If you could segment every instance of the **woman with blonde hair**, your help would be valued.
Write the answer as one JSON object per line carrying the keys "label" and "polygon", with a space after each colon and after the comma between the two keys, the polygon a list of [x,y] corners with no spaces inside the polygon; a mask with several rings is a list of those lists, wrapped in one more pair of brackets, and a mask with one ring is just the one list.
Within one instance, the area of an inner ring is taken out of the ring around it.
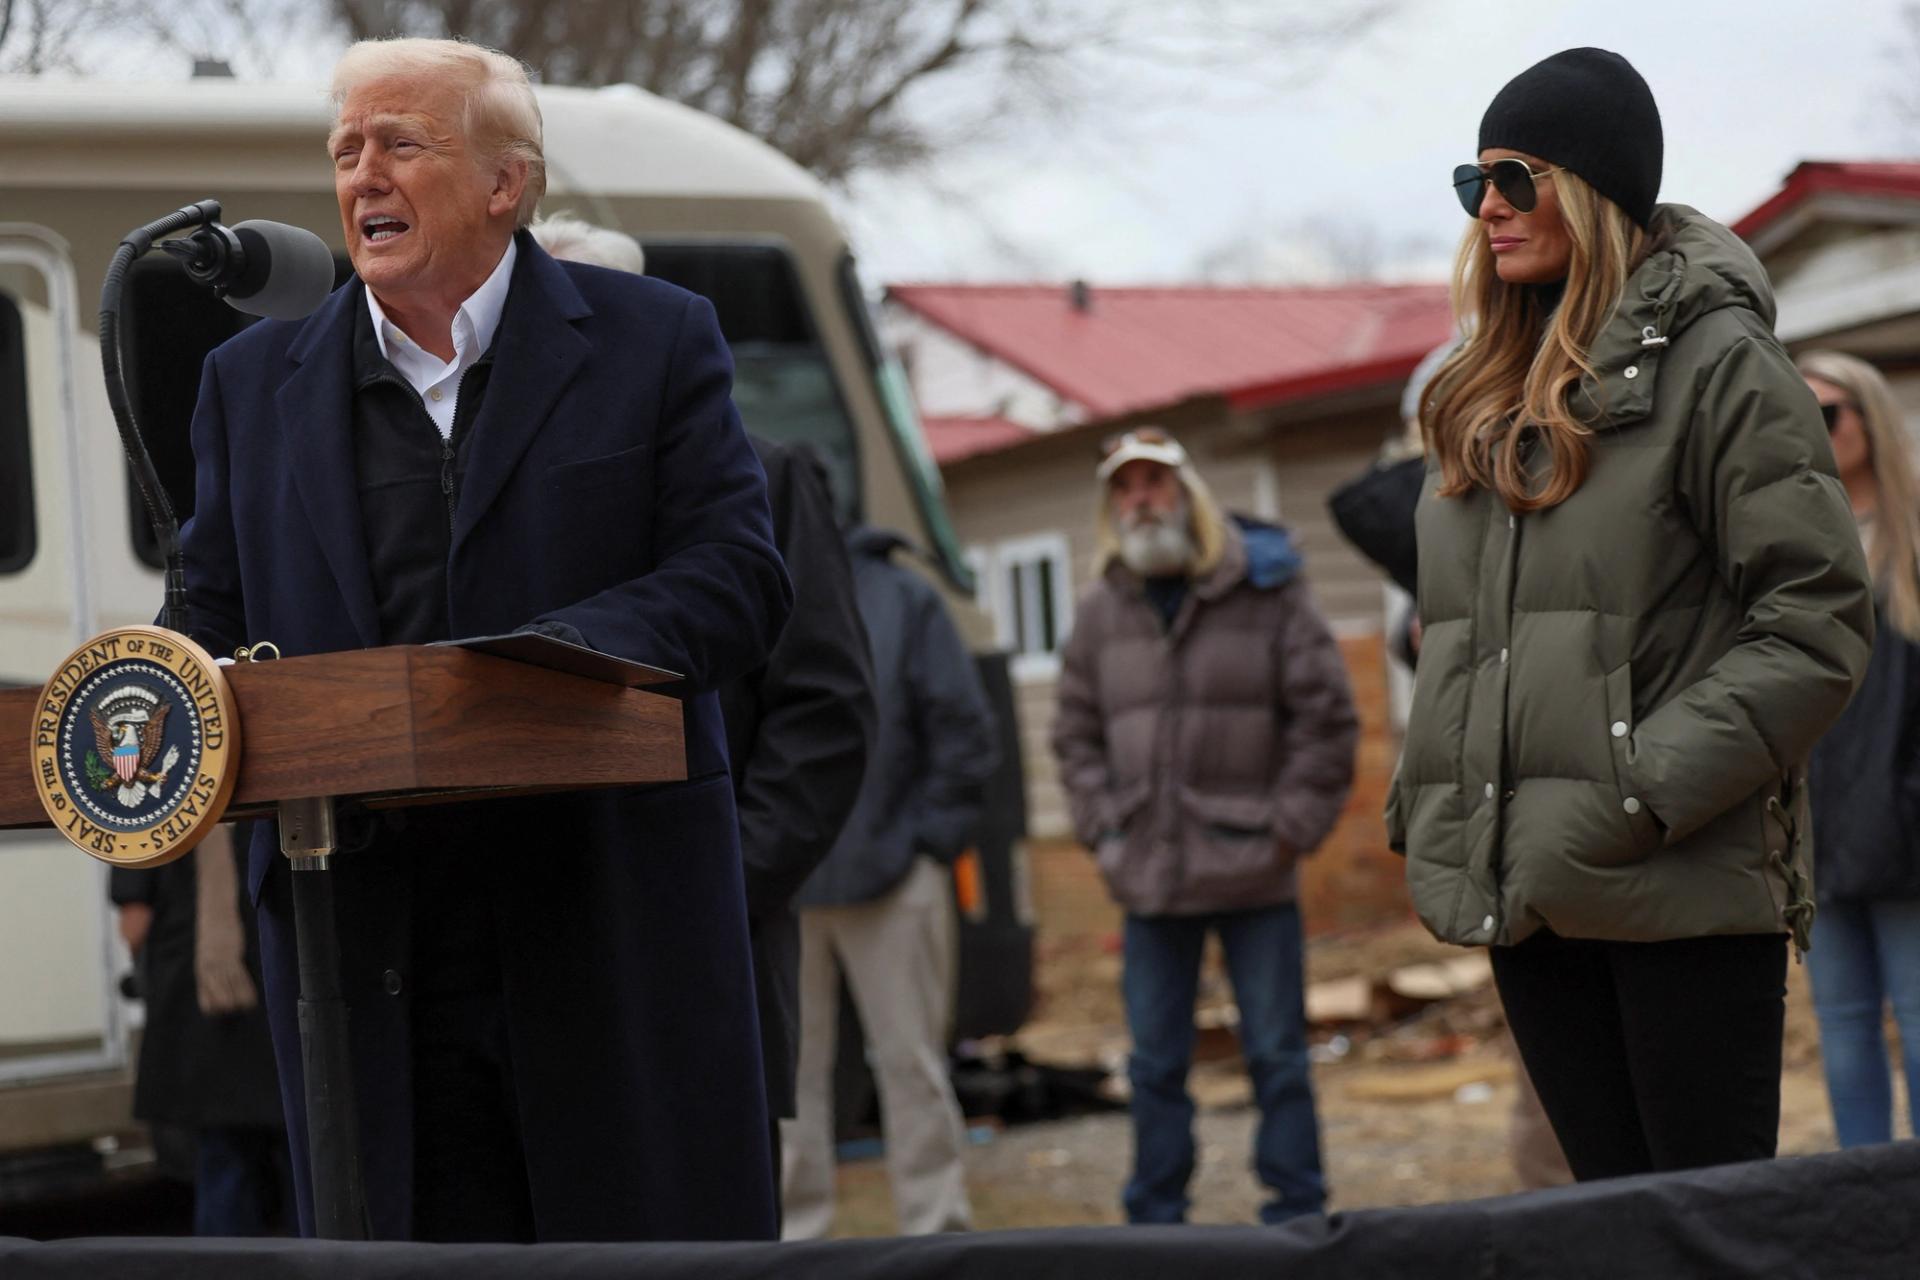
{"label": "woman with blonde hair", "polygon": [[1889,1002],[1898,1025],[1909,1100],[1920,1097],[1920,774],[1915,732],[1920,714],[1920,520],[1910,439],[1895,396],[1879,372],[1861,359],[1834,352],[1812,352],[1796,362],[1826,419],[1840,481],[1847,491],[1874,579],[1879,628],[1861,691],[1813,753],[1809,775],[1814,825],[1815,882],[1819,904],[1809,965],[1831,1106],[1841,1146],[1887,1142],[1893,1139],[1892,1089],[1882,1020]]}
{"label": "woman with blonde hair", "polygon": [[1684,205],[1656,205],[1663,149],[1659,113],[1645,81],[1616,53],[1576,48],[1547,58],[1501,89],[1481,122],[1478,159],[1454,170],[1454,189],[1474,222],[1458,255],[1454,298],[1466,339],[1435,375],[1420,408],[1429,469],[1417,517],[1421,653],[1405,751],[1387,806],[1391,841],[1406,852],[1415,910],[1440,939],[1488,946],[1515,1040],[1576,1176],[1586,1179],[1771,1156],[1776,1143],[1788,935],[1804,948],[1811,914],[1804,760],[1865,671],[1874,617],[1866,568],[1815,401],[1772,333],[1773,295],[1759,262],[1733,233]]}

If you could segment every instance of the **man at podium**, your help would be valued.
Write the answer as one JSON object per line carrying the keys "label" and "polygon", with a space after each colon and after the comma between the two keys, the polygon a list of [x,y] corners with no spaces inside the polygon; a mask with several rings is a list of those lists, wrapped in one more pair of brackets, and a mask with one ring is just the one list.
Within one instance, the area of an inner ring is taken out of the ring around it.
{"label": "man at podium", "polygon": [[[307,321],[259,323],[208,357],[193,425],[198,505],[183,535],[192,634],[215,654],[270,640],[287,656],[532,629],[685,674],[686,784],[417,808],[384,819],[332,861],[372,1236],[440,1240],[772,1239],[774,1213],[732,790],[714,688],[761,663],[788,614],[791,593],[771,536],[764,478],[730,401],[731,363],[709,303],[658,281],[554,261],[525,233],[544,188],[540,116],[523,68],[502,54],[453,41],[397,40],[353,45],[334,70],[337,123],[328,142],[347,244],[357,275]],[[266,829],[252,847],[248,887],[259,906],[265,976],[306,1232],[312,1232],[289,871]]]}

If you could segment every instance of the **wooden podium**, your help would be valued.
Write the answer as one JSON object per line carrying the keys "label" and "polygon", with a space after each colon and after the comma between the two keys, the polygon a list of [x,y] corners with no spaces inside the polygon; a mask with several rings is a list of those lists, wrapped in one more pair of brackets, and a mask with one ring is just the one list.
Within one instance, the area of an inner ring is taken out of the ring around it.
{"label": "wooden podium", "polygon": [[[240,759],[224,818],[279,818],[282,852],[291,860],[301,982],[300,1015],[316,1229],[322,1238],[365,1239],[366,1219],[330,879],[326,873],[333,850],[333,801],[350,798],[372,808],[679,781],[686,779],[682,707],[678,701],[638,686],[677,679],[673,674],[602,658],[601,679],[449,645],[401,646],[236,664],[223,668],[239,728]],[[0,689],[0,830],[53,826],[20,748],[32,741],[44,702],[42,689]]]}
{"label": "wooden podium", "polygon": [[[395,646],[223,667],[243,726],[244,749],[227,818],[270,817],[284,800],[353,798],[373,807],[474,798],[476,793],[507,794],[629,786],[686,779],[681,705],[670,697],[449,646]],[[51,826],[25,768],[0,766],[0,829]],[[0,690],[0,762],[28,740],[40,690]]]}

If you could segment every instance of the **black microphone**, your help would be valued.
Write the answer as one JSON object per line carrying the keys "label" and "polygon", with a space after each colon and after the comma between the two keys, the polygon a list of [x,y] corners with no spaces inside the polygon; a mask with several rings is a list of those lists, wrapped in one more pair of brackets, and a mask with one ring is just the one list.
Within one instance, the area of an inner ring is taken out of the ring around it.
{"label": "black microphone", "polygon": [[162,242],[158,247],[180,259],[188,276],[243,313],[275,319],[301,319],[321,306],[334,287],[335,266],[331,251],[318,236],[302,228],[265,220],[249,220],[229,228],[212,220],[187,237]]}

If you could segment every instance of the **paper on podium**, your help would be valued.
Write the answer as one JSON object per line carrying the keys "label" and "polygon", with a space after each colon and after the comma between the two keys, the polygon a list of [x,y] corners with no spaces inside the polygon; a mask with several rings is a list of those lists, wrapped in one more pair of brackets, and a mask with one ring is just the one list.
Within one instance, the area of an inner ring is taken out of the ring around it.
{"label": "paper on podium", "polygon": [[509,634],[433,642],[437,645],[456,647],[563,672],[602,682],[633,688],[643,688],[683,680],[682,674],[611,656],[581,645],[532,632],[517,632]]}

